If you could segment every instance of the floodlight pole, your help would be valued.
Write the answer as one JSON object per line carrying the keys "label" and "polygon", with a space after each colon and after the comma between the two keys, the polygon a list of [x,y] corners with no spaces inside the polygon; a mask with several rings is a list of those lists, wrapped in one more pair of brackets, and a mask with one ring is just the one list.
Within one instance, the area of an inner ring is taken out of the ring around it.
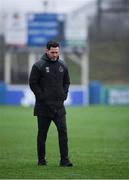
{"label": "floodlight pole", "polygon": [[6,84],[10,84],[11,80],[11,53],[10,52],[6,52],[5,56],[5,60],[4,73],[4,80]]}
{"label": "floodlight pole", "polygon": [[29,54],[29,59],[28,72],[29,72],[28,75],[28,77],[30,73],[33,65],[35,63],[36,57],[35,53],[31,52]]}
{"label": "floodlight pole", "polygon": [[89,82],[89,60],[88,53],[85,51],[82,55],[81,67],[82,71],[80,72],[82,72],[81,79],[81,83],[82,85],[87,87]]}

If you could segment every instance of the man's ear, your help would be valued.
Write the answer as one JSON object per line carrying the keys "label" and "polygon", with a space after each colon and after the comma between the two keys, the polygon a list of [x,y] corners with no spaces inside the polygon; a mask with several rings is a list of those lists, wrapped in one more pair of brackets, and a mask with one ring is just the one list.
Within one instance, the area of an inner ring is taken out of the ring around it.
{"label": "man's ear", "polygon": [[45,47],[45,53],[49,52],[48,51],[47,47],[46,49]]}

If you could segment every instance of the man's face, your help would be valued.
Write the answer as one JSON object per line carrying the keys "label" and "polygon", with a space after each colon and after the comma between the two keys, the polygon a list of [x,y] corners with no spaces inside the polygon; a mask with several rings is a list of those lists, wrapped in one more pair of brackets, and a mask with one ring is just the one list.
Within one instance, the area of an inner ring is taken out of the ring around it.
{"label": "man's face", "polygon": [[46,52],[48,56],[52,61],[56,61],[59,55],[59,47],[51,47],[50,49],[46,49]]}

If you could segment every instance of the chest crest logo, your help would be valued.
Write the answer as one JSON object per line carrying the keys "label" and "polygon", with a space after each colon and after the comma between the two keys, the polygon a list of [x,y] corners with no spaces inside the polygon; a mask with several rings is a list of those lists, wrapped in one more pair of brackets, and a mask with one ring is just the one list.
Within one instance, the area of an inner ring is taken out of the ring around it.
{"label": "chest crest logo", "polygon": [[59,66],[59,72],[63,72],[64,70],[62,66]]}
{"label": "chest crest logo", "polygon": [[47,66],[46,68],[45,66],[46,73],[49,73],[50,72],[50,68]]}

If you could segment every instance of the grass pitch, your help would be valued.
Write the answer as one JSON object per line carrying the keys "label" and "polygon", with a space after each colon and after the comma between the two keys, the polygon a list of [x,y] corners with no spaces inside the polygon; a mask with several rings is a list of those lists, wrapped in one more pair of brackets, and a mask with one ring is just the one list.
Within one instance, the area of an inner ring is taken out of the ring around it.
{"label": "grass pitch", "polygon": [[119,107],[100,106],[80,107],[67,107],[67,121],[69,141],[69,156],[75,167],[63,168],[59,167],[59,154],[57,130],[54,124],[52,123],[48,132],[47,145],[47,157],[48,165],[44,167],[37,167],[36,147],[37,125],[36,118],[32,116],[32,108],[0,106],[0,179],[63,179],[91,179],[95,178],[104,179],[125,179],[129,178],[129,106]]}

